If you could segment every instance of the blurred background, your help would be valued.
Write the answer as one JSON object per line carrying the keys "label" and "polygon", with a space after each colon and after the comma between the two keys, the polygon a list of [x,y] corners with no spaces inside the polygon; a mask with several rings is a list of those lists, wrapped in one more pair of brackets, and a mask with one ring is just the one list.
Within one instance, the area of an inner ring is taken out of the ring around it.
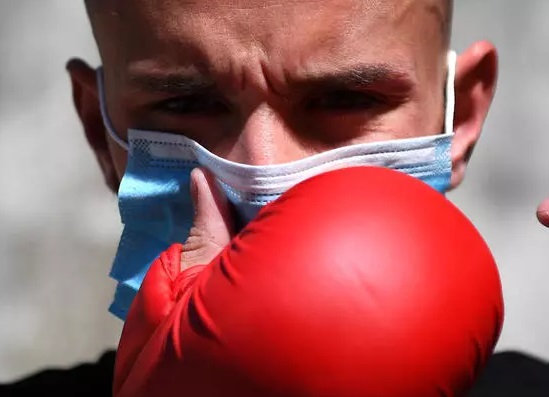
{"label": "blurred background", "polygon": [[[52,0],[3,0],[0,4],[0,382],[11,380],[46,367],[68,367],[84,361],[95,361],[104,349],[116,347],[122,323],[106,312],[115,286],[108,274],[121,229],[115,197],[105,187],[94,157],[88,148],[72,105],[69,79],[63,68],[67,59],[74,56],[82,57],[98,66],[98,58],[82,1]],[[465,182],[450,198],[470,217],[489,243],[500,266],[506,301],[506,324],[497,350],[519,349],[549,361],[549,230],[544,230],[535,219],[535,207],[549,192],[549,46],[549,0],[457,0],[454,27],[454,47],[460,52],[477,39],[489,39],[499,47],[501,60],[500,82],[495,102],[481,140],[476,150]]]}

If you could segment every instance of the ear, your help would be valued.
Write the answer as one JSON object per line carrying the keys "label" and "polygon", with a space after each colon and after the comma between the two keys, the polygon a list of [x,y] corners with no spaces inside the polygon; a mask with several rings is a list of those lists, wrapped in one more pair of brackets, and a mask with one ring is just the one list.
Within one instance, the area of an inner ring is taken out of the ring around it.
{"label": "ear", "polygon": [[459,57],[457,62],[455,86],[456,104],[454,124],[455,135],[452,144],[452,163],[453,167],[451,188],[457,187],[463,180],[469,160],[480,135],[495,93],[498,70],[498,60],[497,51],[492,43],[484,41],[474,44]]}
{"label": "ear", "polygon": [[95,155],[104,176],[106,184],[115,194],[118,190],[119,182],[112,155],[109,149],[107,133],[101,116],[95,70],[83,61],[78,59],[73,59],[68,62],[66,66],[71,78],[73,99],[77,113],[82,123],[87,140]]}

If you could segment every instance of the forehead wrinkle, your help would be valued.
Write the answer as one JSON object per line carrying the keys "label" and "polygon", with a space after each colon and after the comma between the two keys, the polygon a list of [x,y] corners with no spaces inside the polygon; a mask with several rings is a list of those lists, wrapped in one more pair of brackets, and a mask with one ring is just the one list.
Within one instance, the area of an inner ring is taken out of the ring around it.
{"label": "forehead wrinkle", "polygon": [[[246,53],[242,62],[235,63],[249,65],[254,53],[264,54],[259,58],[276,67],[278,59],[290,54],[285,60],[285,64],[278,65],[279,74],[292,65],[313,62],[315,58],[325,58],[324,53],[330,53],[349,60],[358,61],[361,53],[355,47],[361,35],[372,35],[372,40],[368,47],[373,49],[364,53],[385,53],[381,45],[377,46],[374,33],[379,27],[386,33],[393,23],[386,24],[392,19],[396,20],[394,27],[400,31],[398,24],[414,26],[414,22],[423,22],[427,15],[433,14],[439,24],[444,20],[443,0],[328,0],[327,4],[339,6],[338,12],[332,13],[329,6],[325,11],[318,10],[312,15],[302,15],[297,4],[320,3],[316,0],[297,1],[293,0],[246,1],[212,0],[191,1],[187,0],[135,0],[135,7],[142,10],[131,10],[130,0],[87,0],[99,5],[97,10],[102,10],[102,19],[111,26],[102,35],[103,47],[110,47],[111,59],[127,65],[131,61],[156,58],[156,62],[166,60],[166,67],[170,64],[202,61],[209,68],[228,68],[226,53],[230,53],[233,60],[235,53]],[[289,14],[268,11],[251,14],[249,18],[241,18],[229,11],[255,4],[258,10],[266,6],[287,5]],[[133,39],[133,30],[128,25],[139,20],[144,17],[150,30],[145,37],[145,42]],[[300,29],[308,30],[302,34],[293,35],[294,13],[308,22],[313,17],[322,23],[305,25]],[[254,29],[250,17],[261,15],[260,22],[266,29]],[[209,14],[221,14],[227,17],[222,24],[216,18],[208,19]],[[276,30],[270,29],[270,24],[288,24],[287,28]],[[370,21],[359,24],[360,17],[375,14]],[[401,42],[408,39],[395,34],[391,42]],[[420,32],[424,28],[414,27],[418,33],[415,37],[421,39]],[[188,7],[189,17],[184,17],[185,7]],[[149,55],[146,48],[157,49]],[[210,34],[204,41],[200,36]],[[292,48],[299,49],[299,53],[292,52]],[[354,14],[356,18],[343,19]],[[339,62],[330,62],[333,68]],[[220,36],[212,41],[213,35]],[[119,43],[113,42],[117,36]],[[433,30],[436,25],[432,25],[429,29]],[[191,32],[185,39],[186,32]],[[133,47],[137,53],[133,55]]]}

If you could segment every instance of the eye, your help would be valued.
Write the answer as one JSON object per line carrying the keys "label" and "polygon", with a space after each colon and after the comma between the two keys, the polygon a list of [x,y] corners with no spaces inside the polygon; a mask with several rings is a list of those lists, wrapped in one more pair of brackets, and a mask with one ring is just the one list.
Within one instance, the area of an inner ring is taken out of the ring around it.
{"label": "eye", "polygon": [[192,95],[184,97],[170,98],[155,105],[155,109],[167,113],[183,115],[214,115],[227,113],[229,109],[225,102],[219,98],[207,95]]}
{"label": "eye", "polygon": [[371,109],[382,104],[382,100],[372,94],[357,91],[345,90],[339,90],[323,94],[309,101],[306,107],[312,110],[341,111],[363,111]]}

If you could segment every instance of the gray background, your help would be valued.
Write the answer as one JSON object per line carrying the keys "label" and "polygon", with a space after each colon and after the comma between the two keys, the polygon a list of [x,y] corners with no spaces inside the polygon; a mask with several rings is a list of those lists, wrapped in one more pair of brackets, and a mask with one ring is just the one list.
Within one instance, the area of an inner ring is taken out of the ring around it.
{"label": "gray background", "polygon": [[[64,61],[72,56],[82,56],[96,66],[98,59],[81,0],[1,0],[0,10],[0,381],[13,379],[46,366],[69,366],[85,360],[95,360],[103,349],[115,346],[121,327],[121,323],[106,311],[115,285],[107,276],[120,231],[116,200],[106,189],[72,107],[69,81],[64,69]],[[549,233],[536,223],[535,206],[549,191],[549,132],[545,129],[549,122],[549,22],[549,0],[457,0],[454,33],[454,47],[460,51],[477,39],[490,39],[499,47],[501,58],[500,82],[496,100],[463,186],[450,196],[471,218],[486,238],[500,265],[506,300],[506,324],[498,349],[519,349],[549,359],[549,251]]]}

